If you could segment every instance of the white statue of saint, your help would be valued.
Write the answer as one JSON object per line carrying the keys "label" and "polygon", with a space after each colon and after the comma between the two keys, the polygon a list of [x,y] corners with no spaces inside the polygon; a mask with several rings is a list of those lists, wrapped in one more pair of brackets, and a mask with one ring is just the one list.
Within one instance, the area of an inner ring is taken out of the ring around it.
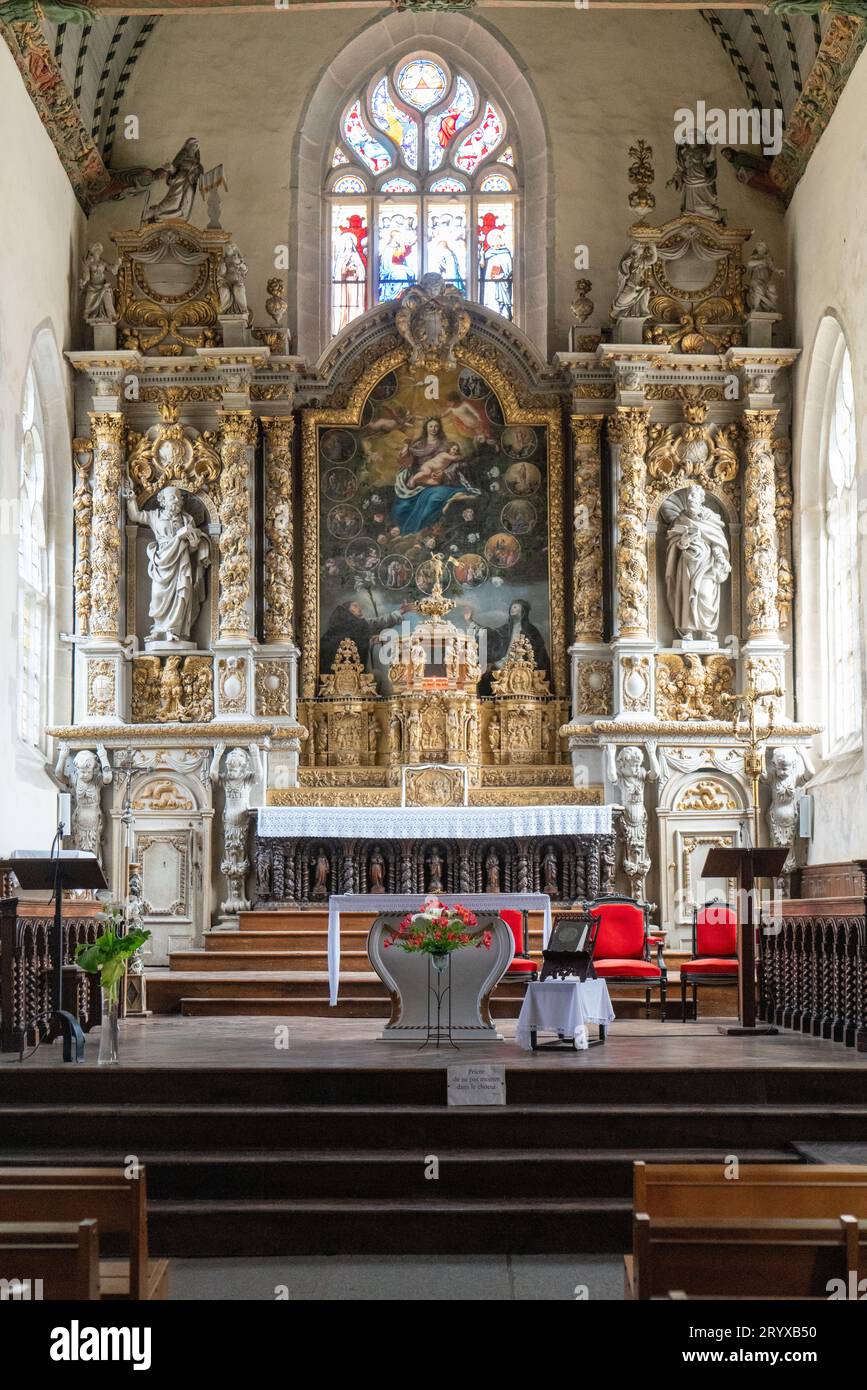
{"label": "white statue of saint", "polygon": [[61,743],[56,762],[55,775],[69,784],[73,800],[71,824],[72,840],[75,848],[93,853],[100,858],[102,853],[103,819],[101,800],[103,787],[111,783],[113,776],[110,760],[104,745],[98,743],[96,752],[84,748],[72,755],[67,744]]}
{"label": "white statue of saint", "polygon": [[719,205],[717,191],[717,160],[714,146],[702,140],[694,142],[679,140],[676,145],[676,170],[666,186],[674,186],[681,195],[681,214],[698,214],[714,221],[722,221],[722,212]]}
{"label": "white statue of saint", "polygon": [[155,538],[148,545],[148,572],[152,584],[149,611],[152,624],[147,641],[187,642],[205,594],[205,571],[210,562],[210,549],[207,535],[199,528],[191,514],[183,509],[183,493],[176,487],[165,487],[158,493],[158,509],[143,511],[139,509],[130,491],[125,491],[129,519],[137,524],[149,526]]}
{"label": "white statue of saint", "polygon": [[[245,895],[245,885],[250,866],[247,843],[251,792],[253,785],[262,779],[263,769],[258,745],[252,743],[248,749],[236,747],[226,752],[224,742],[217,742],[211,759],[210,776],[212,782],[222,781],[225,798],[223,819],[224,839],[224,852],[220,867],[228,882],[228,897],[221,905],[221,911],[227,915],[249,910],[250,904]],[[224,752],[225,756],[222,775],[220,770]]]}
{"label": "white statue of saint", "polygon": [[101,243],[95,243],[90,246],[83,263],[83,275],[79,282],[80,289],[84,291],[84,320],[89,325],[116,323],[118,315],[116,311],[112,281],[116,269],[108,266],[103,257],[103,247]]}
{"label": "white statue of saint", "polygon": [[745,293],[748,309],[752,312],[777,312],[779,307],[779,296],[775,278],[783,276],[785,272],[775,266],[767,245],[764,241],[758,241],[745,266]]}
{"label": "white statue of saint", "polygon": [[685,497],[676,493],[664,501],[659,510],[660,518],[668,524],[665,578],[667,599],[676,629],[684,639],[691,640],[695,634],[707,640],[714,640],[719,626],[721,585],[731,572],[729,549],[722,518],[704,503],[705,491],[700,485],[694,484],[687,489]]}
{"label": "white statue of saint", "polygon": [[655,245],[634,240],[619,262],[617,292],[610,310],[610,319],[615,322],[625,317],[647,317],[650,311],[649,304],[652,287],[645,282],[645,270],[659,259]]}

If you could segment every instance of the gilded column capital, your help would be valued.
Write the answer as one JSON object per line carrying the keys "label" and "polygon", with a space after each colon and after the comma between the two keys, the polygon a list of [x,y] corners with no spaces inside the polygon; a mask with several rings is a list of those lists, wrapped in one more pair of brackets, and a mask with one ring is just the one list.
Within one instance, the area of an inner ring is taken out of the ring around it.
{"label": "gilded column capital", "polygon": [[233,440],[248,445],[255,445],[258,435],[258,420],[251,410],[245,409],[236,409],[222,408],[217,411],[222,437],[227,440]]}
{"label": "gilded column capital", "polygon": [[748,444],[759,440],[772,439],[780,412],[778,408],[760,409],[748,409],[743,410],[742,416],[743,426]]}
{"label": "gilded column capital", "polygon": [[271,451],[284,450],[291,447],[295,431],[295,420],[293,415],[284,415],[280,416],[261,416],[260,420],[268,447]]}
{"label": "gilded column capital", "polygon": [[92,437],[97,444],[121,446],[125,443],[125,417],[123,412],[117,411],[89,412]]}
{"label": "gilded column capital", "polygon": [[608,430],[611,441],[625,449],[636,451],[640,450],[643,456],[646,447],[647,435],[651,413],[649,408],[644,406],[617,406],[614,413],[608,417]]}
{"label": "gilded column capital", "polygon": [[572,415],[571,420],[573,443],[573,594],[574,640],[578,643],[599,643],[603,638],[603,576],[601,490],[601,427],[604,415]]}

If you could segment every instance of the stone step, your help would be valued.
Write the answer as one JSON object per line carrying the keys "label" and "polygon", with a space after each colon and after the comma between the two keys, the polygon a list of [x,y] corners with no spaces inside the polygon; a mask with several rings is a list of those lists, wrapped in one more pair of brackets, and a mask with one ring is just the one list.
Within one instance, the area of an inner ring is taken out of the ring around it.
{"label": "stone step", "polygon": [[[172,952],[170,956],[170,968],[172,972],[199,971],[234,971],[283,972],[324,971],[327,966],[327,949],[317,950],[268,950],[256,949],[210,950],[193,949]],[[370,963],[366,951],[341,950],[341,972],[370,972]]]}

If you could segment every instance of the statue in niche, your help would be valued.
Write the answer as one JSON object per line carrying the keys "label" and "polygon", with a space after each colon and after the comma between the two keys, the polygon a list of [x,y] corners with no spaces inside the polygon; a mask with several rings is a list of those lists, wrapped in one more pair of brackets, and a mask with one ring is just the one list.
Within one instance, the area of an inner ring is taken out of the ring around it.
{"label": "statue in niche", "polygon": [[248,749],[236,746],[227,753],[221,778],[220,769],[226,745],[219,741],[214,749],[210,772],[211,782],[222,781],[225,800],[223,817],[224,847],[220,868],[228,882],[228,896],[221,906],[221,912],[234,914],[249,909],[250,904],[245,895],[245,880],[250,867],[247,845],[251,790],[253,785],[262,778],[262,765],[258,747],[255,743]]}
{"label": "statue in niche", "polygon": [[453,750],[460,749],[461,745],[461,716],[456,706],[449,709],[447,716],[447,735],[448,749]]}
{"label": "statue in niche", "polygon": [[499,717],[495,716],[490,719],[488,730],[488,737],[491,750],[495,753],[500,751],[501,728]]}
{"label": "statue in niche", "polygon": [[399,716],[393,712],[389,718],[388,729],[388,745],[389,757],[393,760],[397,759],[400,753],[401,735],[401,726]]}
{"label": "statue in niche", "polygon": [[266,899],[270,896],[271,888],[271,858],[270,851],[259,845],[256,852],[256,885],[257,899],[262,900]]}
{"label": "statue in niche", "polygon": [[542,862],[543,876],[543,883],[542,892],[553,898],[559,897],[558,872],[557,856],[553,845],[549,844],[546,848]]}
{"label": "statue in niche", "polygon": [[111,278],[116,272],[106,264],[103,258],[103,247],[101,243],[94,243],[89,249],[83,263],[83,275],[79,283],[80,289],[84,291],[84,320],[88,325],[113,324],[117,321],[117,315]]}
{"label": "statue in niche", "polygon": [[485,891],[491,893],[496,893],[500,892],[500,867],[499,860],[492,846],[488,852],[485,861],[486,885]]}
{"label": "statue in niche", "polygon": [[371,760],[375,762],[378,753],[379,737],[379,727],[375,715],[369,715],[368,732],[368,750]]}
{"label": "statue in niche", "polygon": [[409,713],[407,723],[409,748],[411,752],[416,753],[420,750],[421,743],[422,723],[421,714],[418,708],[414,707]]}
{"label": "statue in niche", "polygon": [[430,854],[426,862],[429,870],[428,891],[433,892],[442,891],[443,887],[442,879],[443,867],[443,862],[439,848],[435,846],[431,848]]}
{"label": "statue in niche", "polygon": [[649,302],[652,288],[645,283],[645,269],[658,260],[657,248],[652,244],[635,240],[621,259],[618,268],[618,284],[616,294],[610,310],[610,318],[615,321],[625,318],[644,318],[650,314]]}
{"label": "statue in niche", "polygon": [[124,489],[129,519],[136,524],[149,526],[155,538],[147,547],[151,595],[149,610],[152,625],[146,643],[189,643],[190,634],[205,595],[205,572],[210,562],[210,547],[208,537],[197,525],[191,513],[184,510],[182,492],[176,487],[165,487],[158,493],[158,509],[144,511],[138,508],[130,489]]}
{"label": "statue in niche", "polygon": [[764,241],[759,241],[751,253],[745,267],[745,294],[748,311],[753,312],[778,312],[779,292],[774,278],[783,276],[785,272],[775,266],[767,245]]}
{"label": "statue in niche", "polygon": [[413,641],[410,651],[410,658],[412,681],[414,685],[420,684],[424,681],[426,662],[426,653],[424,644],[420,638]]}
{"label": "statue in niche", "polygon": [[703,141],[693,143],[681,139],[676,146],[676,170],[666,186],[673,186],[681,195],[681,215],[699,215],[718,222],[722,220],[722,212],[719,206],[717,191],[717,160],[714,146]]}
{"label": "statue in niche", "polygon": [[705,491],[700,485],[694,484],[686,490],[685,498],[675,493],[663,502],[659,510],[660,518],[668,525],[665,580],[668,603],[677,630],[683,639],[692,640],[694,634],[707,640],[715,640],[719,624],[721,587],[731,572],[728,542],[721,517],[704,503]]}
{"label": "statue in niche", "polygon": [[103,814],[101,804],[102,788],[112,782],[113,774],[107,752],[102,744],[97,745],[96,753],[84,748],[71,757],[68,744],[63,743],[60,747],[55,769],[56,776],[67,781],[71,789],[73,804],[71,823],[72,840],[75,849],[91,852],[101,859],[103,827]]}
{"label": "statue in niche", "polygon": [[373,851],[370,862],[369,893],[381,893],[385,891],[384,881],[385,861],[378,845]]}
{"label": "statue in niche", "polygon": [[315,874],[311,897],[321,899],[327,898],[328,894],[327,882],[330,869],[329,861],[324,849],[320,846],[311,862],[314,867]]}
{"label": "statue in niche", "polygon": [[252,315],[247,302],[246,281],[248,267],[240,250],[235,242],[229,242],[225,246],[217,277],[220,296],[220,314],[243,316],[248,325],[252,322]]}
{"label": "statue in niche", "polygon": [[145,206],[142,218],[142,225],[178,219],[189,222],[197,189],[204,172],[199,149],[199,141],[194,137],[189,137],[168,165],[159,168],[156,172],[164,177],[167,187],[164,197],[152,207]]}

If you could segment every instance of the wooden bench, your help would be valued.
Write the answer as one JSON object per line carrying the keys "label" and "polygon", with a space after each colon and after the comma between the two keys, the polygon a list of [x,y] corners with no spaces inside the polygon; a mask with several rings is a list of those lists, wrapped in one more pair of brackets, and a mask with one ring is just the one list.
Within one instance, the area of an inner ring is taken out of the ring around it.
{"label": "wooden bench", "polygon": [[76,1221],[89,1217],[98,1221],[100,1237],[117,1236],[125,1238],[128,1253],[125,1259],[102,1259],[99,1265],[99,1288],[101,1298],[143,1301],[167,1298],[168,1261],[148,1259],[146,1177],[143,1166],[136,1176],[128,1177],[123,1169],[98,1168],[28,1168],[0,1168],[0,1221]]}
{"label": "wooden bench", "polygon": [[626,1292],[627,1299],[645,1300],[666,1296],[671,1289],[683,1290],[688,1296],[714,1295],[720,1297],[827,1298],[831,1279],[848,1279],[850,1269],[859,1273],[859,1222],[845,1214],[836,1220],[803,1220],[742,1218],[700,1219],[686,1217],[652,1218],[646,1213],[636,1213],[633,1225],[633,1279]]}
{"label": "wooden bench", "polygon": [[[867,1165],[739,1164],[738,1177],[727,1178],[725,1164],[648,1164],[638,1161],[633,1166],[633,1211],[646,1213],[651,1219],[690,1218],[695,1220],[724,1218],[787,1219],[836,1219],[845,1214],[867,1219]],[[626,1298],[632,1297],[633,1255],[624,1257]]]}
{"label": "wooden bench", "polygon": [[[49,1301],[95,1301],[99,1299],[99,1256],[98,1223],[92,1219],[67,1222],[16,1222],[0,1221],[0,1276],[3,1299],[15,1299],[29,1294],[29,1299]],[[30,1281],[30,1290],[19,1291],[17,1285]]]}

